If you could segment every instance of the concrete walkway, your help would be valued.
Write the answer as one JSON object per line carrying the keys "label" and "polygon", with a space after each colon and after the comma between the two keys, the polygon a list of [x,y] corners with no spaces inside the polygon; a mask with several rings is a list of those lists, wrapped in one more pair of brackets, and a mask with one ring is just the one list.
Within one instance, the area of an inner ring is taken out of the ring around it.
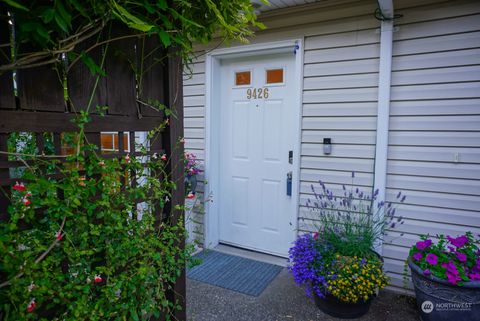
{"label": "concrete walkway", "polygon": [[[283,269],[276,278],[259,297],[253,297],[229,290],[187,279],[187,321],[290,321],[339,320],[324,314],[316,307],[312,300],[306,297],[304,290],[296,285],[287,270]],[[397,295],[383,290],[373,303],[368,314],[356,320],[367,321],[418,321],[419,317],[416,311],[412,298]]]}

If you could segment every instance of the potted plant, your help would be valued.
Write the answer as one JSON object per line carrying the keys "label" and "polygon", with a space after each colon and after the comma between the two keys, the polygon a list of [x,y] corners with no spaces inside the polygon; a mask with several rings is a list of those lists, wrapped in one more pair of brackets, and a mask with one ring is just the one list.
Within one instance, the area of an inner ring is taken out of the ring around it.
{"label": "potted plant", "polygon": [[187,194],[187,199],[193,199],[195,196],[197,184],[197,175],[201,172],[196,155],[192,153],[186,152],[185,153],[185,190]]}
{"label": "potted plant", "polygon": [[437,236],[438,241],[434,242],[427,236],[422,236],[420,241],[411,247],[407,261],[412,273],[412,279],[415,291],[417,304],[420,310],[421,317],[423,321],[436,320],[463,320],[468,321],[480,319],[480,239],[475,239],[470,231],[463,235],[455,237],[441,235]]}
{"label": "potted plant", "polygon": [[184,155],[185,172],[184,174],[186,199],[185,200],[185,226],[187,230],[187,243],[194,243],[195,240],[194,235],[194,227],[193,216],[194,212],[198,212],[200,210],[201,204],[196,196],[197,180],[197,176],[201,171],[199,167],[199,163],[195,154],[187,152],[185,152]]}
{"label": "potted plant", "polygon": [[[352,186],[349,191],[344,185],[340,195],[336,195],[320,181],[321,189],[318,193],[312,184],[312,190],[316,200],[308,200],[306,205],[314,214],[314,218],[318,223],[313,234],[304,234],[297,239],[289,252],[290,270],[297,284],[304,285],[309,296],[313,296],[316,304],[323,312],[336,317],[345,318],[354,318],[359,317],[367,313],[372,300],[378,292],[388,284],[388,278],[383,270],[383,261],[380,255],[373,250],[376,244],[384,238],[385,230],[403,222],[401,217],[395,217],[395,208],[394,203],[377,201],[378,191],[371,194],[366,193]],[[406,199],[400,192],[397,196],[397,203],[401,203]]]}

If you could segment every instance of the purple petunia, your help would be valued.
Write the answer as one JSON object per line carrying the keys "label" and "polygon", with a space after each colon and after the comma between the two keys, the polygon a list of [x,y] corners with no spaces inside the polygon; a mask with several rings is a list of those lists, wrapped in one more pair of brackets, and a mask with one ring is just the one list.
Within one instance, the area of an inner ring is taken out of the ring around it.
{"label": "purple petunia", "polygon": [[426,276],[430,276],[431,275],[431,271],[429,269],[425,269],[423,272],[424,275]]}
{"label": "purple petunia", "polygon": [[465,254],[460,252],[456,252],[455,254],[458,260],[463,263],[467,261],[467,255]]}
{"label": "purple petunia", "polygon": [[451,261],[447,262],[449,263],[443,263],[442,266],[444,268],[448,271],[446,272],[454,275],[458,275],[459,273],[459,272],[455,264]]}
{"label": "purple petunia", "polygon": [[467,242],[468,244],[468,239],[466,235],[463,235],[456,238],[452,238],[451,236],[447,236],[447,238],[450,242],[453,245],[458,248],[459,248],[463,247]]}
{"label": "purple petunia", "polygon": [[421,260],[423,256],[422,253],[418,252],[414,254],[413,253],[413,257],[412,255],[414,261],[419,261]]}
{"label": "purple petunia", "polygon": [[480,273],[470,273],[469,276],[470,280],[474,281],[475,280],[479,280],[480,282]]}
{"label": "purple petunia", "polygon": [[420,241],[416,243],[416,245],[417,249],[421,251],[431,246],[432,242],[431,240],[426,240],[424,241]]}
{"label": "purple petunia", "polygon": [[431,246],[432,244],[432,240],[428,239],[424,241],[425,245],[425,248],[427,248]]}
{"label": "purple petunia", "polygon": [[431,265],[437,265],[438,263],[438,256],[432,253],[428,253],[430,254],[427,254],[426,258],[426,262],[430,264]]}
{"label": "purple petunia", "polygon": [[449,283],[453,284],[457,284],[461,279],[459,276],[454,274],[450,273],[447,272],[447,279]]}

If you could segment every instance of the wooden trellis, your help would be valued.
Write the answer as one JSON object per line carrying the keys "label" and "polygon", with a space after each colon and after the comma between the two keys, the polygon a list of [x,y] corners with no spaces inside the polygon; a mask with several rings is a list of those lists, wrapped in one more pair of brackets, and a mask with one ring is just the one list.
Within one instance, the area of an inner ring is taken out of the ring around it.
{"label": "wooden trellis", "polygon": [[[150,146],[150,153],[167,153],[171,160],[170,164],[180,164],[180,166],[168,166],[167,171],[177,187],[162,213],[158,213],[157,220],[163,220],[167,215],[173,223],[183,218],[183,213],[175,209],[175,205],[183,205],[184,200],[183,165],[183,148],[176,143],[183,134],[182,61],[173,48],[162,48],[156,36],[142,38],[132,37],[107,43],[92,50],[89,54],[100,66],[103,53],[107,53],[104,60],[107,77],[98,78],[82,63],[76,63],[70,69],[67,64],[66,90],[58,74],[51,65],[15,70],[15,79],[12,71],[0,73],[0,151],[7,151],[7,139],[12,132],[22,132],[35,133],[37,149],[41,154],[44,150],[45,144],[42,133],[53,134],[53,142],[56,154],[60,154],[62,146],[61,139],[62,133],[75,131],[78,129],[72,121],[77,111],[86,109],[90,101],[91,121],[84,127],[89,142],[101,146],[101,132],[116,132],[120,138],[126,133],[130,133],[129,155],[141,155],[135,151],[135,131],[149,131],[157,127],[166,120],[166,115],[141,102],[157,101],[169,107],[175,116],[170,118],[170,125],[161,132],[161,138],[154,141]],[[23,165],[16,161],[9,161],[7,155],[0,153],[0,184],[6,192],[15,181],[11,174],[11,169]],[[183,302],[183,309],[175,314],[176,320],[185,320],[185,273],[182,274],[169,297]],[[141,47],[153,52],[142,62],[151,66],[139,78],[131,67],[132,62],[138,62],[137,51]],[[0,193],[0,220],[7,219],[8,197]],[[8,43],[10,35],[8,25],[0,25],[0,43]],[[128,151],[122,139],[118,139],[118,153],[114,153],[113,157],[124,157]],[[9,48],[2,47],[0,54],[0,66],[10,62],[4,57],[10,57]],[[116,25],[112,30],[111,36],[124,34],[126,30]],[[106,106],[106,114],[102,116],[95,112],[95,106]],[[122,56],[116,53],[121,50]]]}

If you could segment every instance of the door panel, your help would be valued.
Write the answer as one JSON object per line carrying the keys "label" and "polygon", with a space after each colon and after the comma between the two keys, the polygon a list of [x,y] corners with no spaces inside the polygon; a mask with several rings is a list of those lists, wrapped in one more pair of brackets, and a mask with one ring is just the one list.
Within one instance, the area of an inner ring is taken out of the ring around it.
{"label": "door panel", "polygon": [[[294,225],[291,219],[296,210],[291,196],[286,196],[286,183],[287,173],[293,171],[293,167],[298,165],[288,163],[288,153],[294,146],[298,122],[295,111],[292,107],[296,105],[289,91],[293,88],[294,56],[290,54],[253,57],[222,62],[221,77],[220,141],[220,187],[218,193],[218,198],[220,213],[220,241],[238,246],[262,251],[287,257],[289,248],[295,236]],[[267,71],[275,68],[277,74],[269,80],[277,83],[267,83]],[[241,79],[240,86],[235,85]]]}

